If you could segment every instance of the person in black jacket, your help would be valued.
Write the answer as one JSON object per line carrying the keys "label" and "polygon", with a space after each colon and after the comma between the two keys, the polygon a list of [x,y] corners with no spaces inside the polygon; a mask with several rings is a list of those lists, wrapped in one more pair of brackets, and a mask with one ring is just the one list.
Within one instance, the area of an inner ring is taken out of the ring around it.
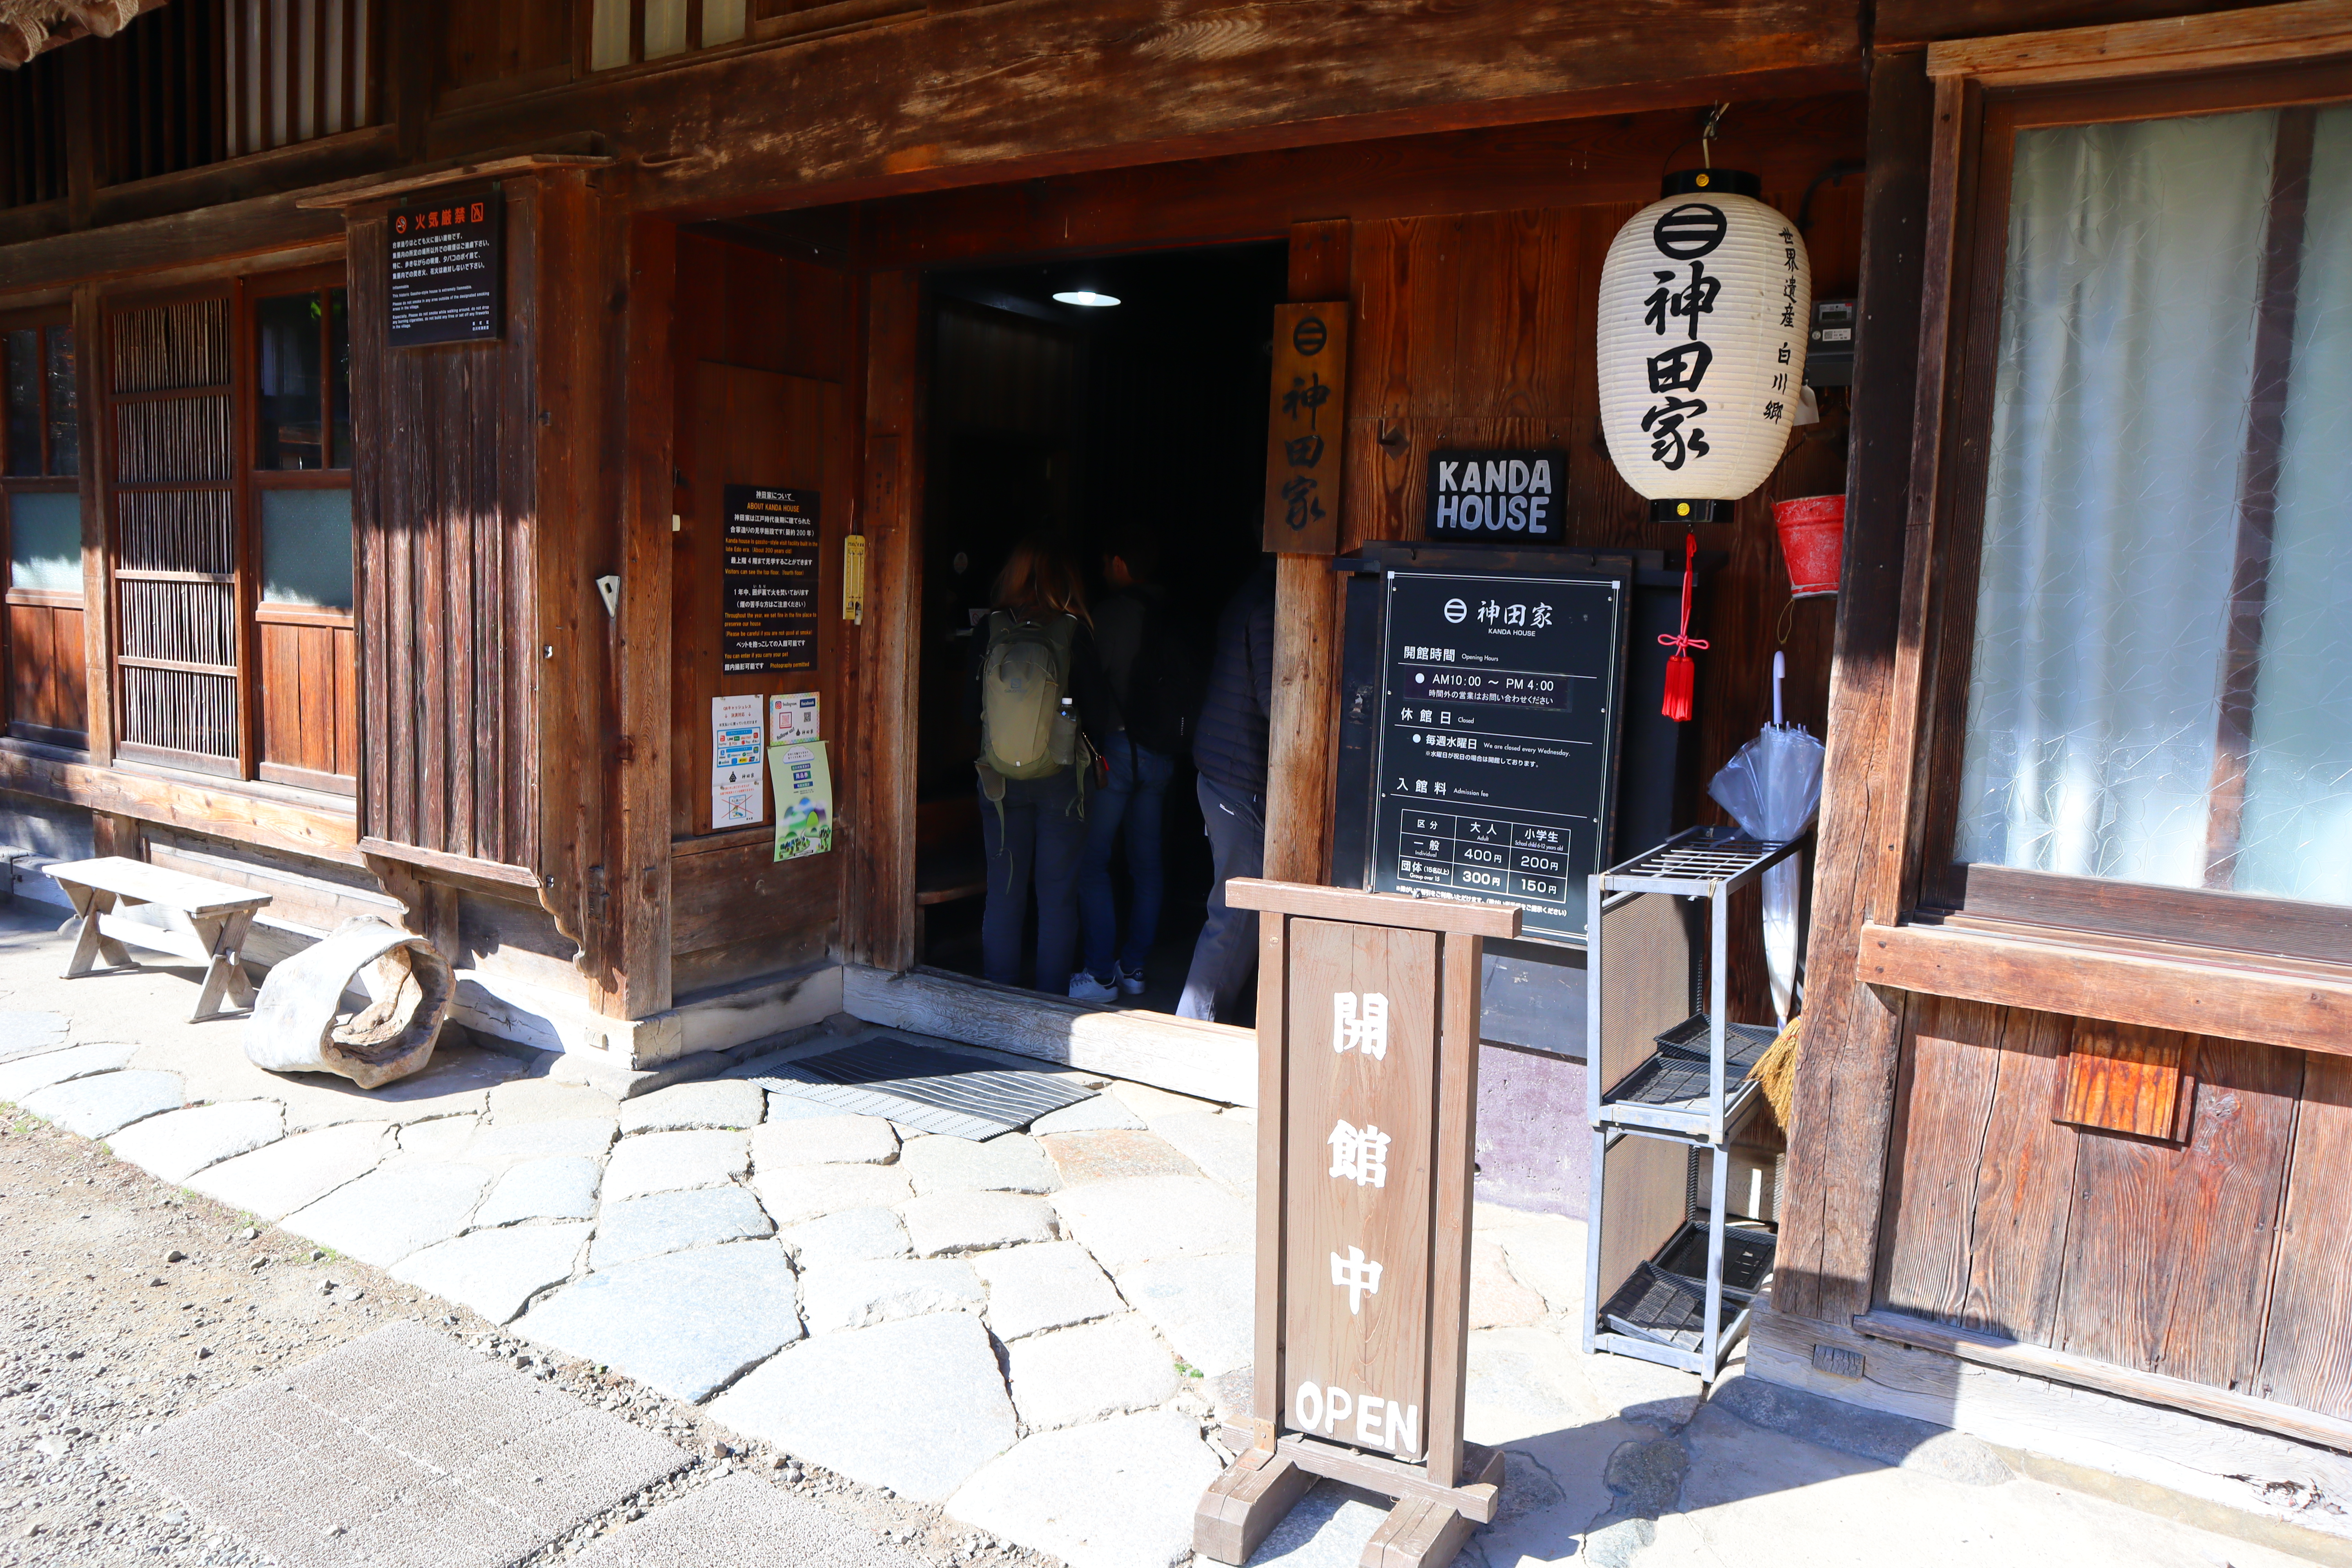
{"label": "person in black jacket", "polygon": [[1276,579],[1270,556],[1229,602],[1220,621],[1209,680],[1192,750],[1198,796],[1213,858],[1213,879],[1206,920],[1194,951],[1178,1014],[1192,1018],[1231,1021],[1238,1011],[1256,962],[1256,911],[1231,909],[1224,900],[1224,884],[1233,878],[1255,878],[1263,872]]}
{"label": "person in black jacket", "polygon": [[[1105,765],[1088,808],[1087,836],[1078,882],[1085,961],[1069,981],[1072,999],[1105,1004],[1144,992],[1144,965],[1155,942],[1163,893],[1161,842],[1162,804],[1188,714],[1167,714],[1161,700],[1175,672],[1166,668],[1194,657],[1169,636],[1171,612],[1153,577],[1158,556],[1153,535],[1131,526],[1115,535],[1102,563],[1107,593],[1094,605],[1093,628],[1103,671],[1116,710],[1099,741]],[[1123,844],[1131,887],[1123,941],[1110,862]],[[1163,731],[1178,732],[1172,747]]]}
{"label": "person in black jacket", "polygon": [[[1009,778],[994,775],[982,758],[980,784],[982,825],[988,874],[982,924],[982,973],[990,981],[1018,985],[1030,884],[1034,880],[1038,917],[1034,989],[1066,995],[1075,962],[1078,935],[1077,877],[1086,834],[1083,775],[1094,753],[1080,745],[1073,765],[1038,778]],[[1016,546],[996,580],[993,608],[1018,622],[1047,626],[1070,619],[1069,665],[1064,682],[1082,733],[1097,738],[1115,710],[1096,652],[1079,573],[1066,552],[1049,542],[1033,540]],[[972,637],[966,717],[982,723],[991,617]]]}

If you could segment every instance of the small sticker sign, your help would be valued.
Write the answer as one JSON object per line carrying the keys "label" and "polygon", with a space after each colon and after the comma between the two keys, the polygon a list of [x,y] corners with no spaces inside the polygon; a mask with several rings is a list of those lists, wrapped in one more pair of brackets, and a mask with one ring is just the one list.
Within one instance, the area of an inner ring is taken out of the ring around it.
{"label": "small sticker sign", "polygon": [[425,206],[397,209],[389,216],[387,315],[389,345],[399,347],[495,340],[501,335],[502,200],[494,190],[460,200],[441,200]]}
{"label": "small sticker sign", "polygon": [[819,735],[820,694],[815,692],[772,694],[769,699],[769,741],[772,745],[816,741]]}

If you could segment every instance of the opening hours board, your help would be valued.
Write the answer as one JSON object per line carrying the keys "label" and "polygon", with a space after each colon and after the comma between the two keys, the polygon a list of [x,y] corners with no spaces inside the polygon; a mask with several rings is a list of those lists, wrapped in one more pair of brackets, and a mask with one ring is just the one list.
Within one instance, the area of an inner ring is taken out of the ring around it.
{"label": "opening hours board", "polygon": [[1386,573],[1381,708],[1375,766],[1371,885],[1376,890],[1433,893],[1519,909],[1529,934],[1580,942],[1585,916],[1584,878],[1601,864],[1612,817],[1630,585],[1625,572],[1557,573],[1391,569]]}

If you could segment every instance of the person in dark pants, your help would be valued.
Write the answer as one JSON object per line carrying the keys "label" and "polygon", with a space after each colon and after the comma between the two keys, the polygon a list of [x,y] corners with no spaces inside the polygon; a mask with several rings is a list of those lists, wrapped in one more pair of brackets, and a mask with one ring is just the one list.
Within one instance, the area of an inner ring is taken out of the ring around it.
{"label": "person in dark pants", "polygon": [[1231,1022],[1236,1015],[1256,962],[1256,911],[1229,908],[1223,887],[1232,878],[1257,878],[1263,869],[1276,582],[1271,556],[1230,601],[1221,619],[1192,754],[1199,775],[1196,788],[1213,860],[1213,886],[1178,1010],[1180,1016]]}
{"label": "person in dark pants", "polygon": [[1034,988],[1057,995],[1066,994],[1077,944],[1077,877],[1085,839],[1085,775],[1095,756],[1085,737],[1113,710],[1093,642],[1079,574],[1066,554],[1049,543],[1030,541],[1016,547],[997,579],[992,613],[974,636],[967,716],[983,728],[983,754],[978,762],[981,816],[988,874],[982,924],[982,973],[992,982],[1019,984],[1024,930],[1034,880],[1038,912]]}
{"label": "person in dark pants", "polygon": [[[1172,614],[1153,577],[1157,542],[1139,529],[1116,535],[1102,565],[1108,593],[1095,605],[1092,628],[1115,710],[1101,741],[1105,767],[1100,786],[1088,803],[1087,836],[1078,885],[1086,962],[1070,979],[1071,998],[1105,1004],[1145,990],[1144,965],[1155,941],[1162,900],[1162,806],[1179,748],[1195,715],[1167,711],[1170,692],[1197,691],[1198,680],[1171,667],[1197,659],[1196,651],[1171,636]],[[1123,942],[1110,867],[1123,845],[1131,887]]]}

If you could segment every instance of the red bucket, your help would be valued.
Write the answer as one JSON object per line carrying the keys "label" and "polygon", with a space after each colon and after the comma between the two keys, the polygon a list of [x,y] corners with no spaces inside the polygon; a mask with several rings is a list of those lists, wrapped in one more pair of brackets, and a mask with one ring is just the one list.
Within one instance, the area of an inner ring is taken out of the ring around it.
{"label": "red bucket", "polygon": [[1836,595],[1842,564],[1845,499],[1842,494],[1793,499],[1773,503],[1773,510],[1794,598]]}

